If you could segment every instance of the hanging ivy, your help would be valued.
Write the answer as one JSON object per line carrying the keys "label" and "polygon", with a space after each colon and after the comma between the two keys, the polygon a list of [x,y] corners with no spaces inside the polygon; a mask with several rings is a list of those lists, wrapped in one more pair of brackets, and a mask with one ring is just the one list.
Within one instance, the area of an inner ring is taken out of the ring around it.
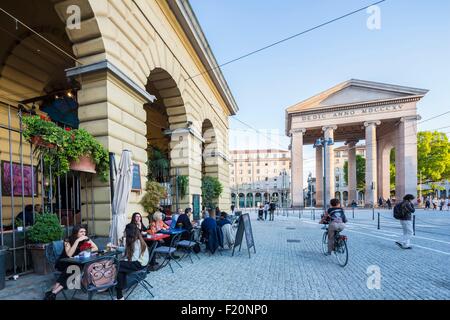
{"label": "hanging ivy", "polygon": [[177,177],[177,183],[178,185],[181,198],[184,198],[188,193],[189,177],[187,176],[182,175]]}

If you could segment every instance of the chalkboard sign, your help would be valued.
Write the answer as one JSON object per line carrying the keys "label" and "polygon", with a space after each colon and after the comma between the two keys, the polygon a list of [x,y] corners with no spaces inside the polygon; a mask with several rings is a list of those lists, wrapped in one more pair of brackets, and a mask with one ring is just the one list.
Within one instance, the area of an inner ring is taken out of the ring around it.
{"label": "chalkboard sign", "polygon": [[232,256],[234,255],[234,251],[237,246],[239,246],[239,250],[240,252],[241,248],[244,232],[245,234],[246,240],[249,256],[250,258],[250,248],[253,247],[256,254],[256,250],[251,226],[250,217],[248,213],[241,215],[239,221],[238,225],[238,229],[236,233],[236,236],[233,249]]}
{"label": "chalkboard sign", "polygon": [[142,189],[141,182],[140,169],[140,165],[135,163],[134,165],[133,163],[132,180],[132,191],[135,191],[140,192]]}

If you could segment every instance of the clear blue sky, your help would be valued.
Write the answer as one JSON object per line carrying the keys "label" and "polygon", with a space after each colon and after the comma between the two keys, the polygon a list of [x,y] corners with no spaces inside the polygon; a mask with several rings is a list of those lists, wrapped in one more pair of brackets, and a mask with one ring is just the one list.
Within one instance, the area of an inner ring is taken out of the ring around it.
{"label": "clear blue sky", "polygon": [[[429,93],[419,104],[419,114],[425,119],[450,109],[450,0],[388,0],[381,4],[381,30],[369,30],[366,25],[369,14],[364,11],[224,67],[223,72],[240,109],[236,117],[256,128],[270,132],[273,142],[264,141],[263,145],[270,147],[288,146],[289,140],[276,134],[285,134],[285,108],[348,79],[354,78],[428,89]],[[223,63],[261,47],[357,9],[376,1],[358,0],[278,0],[190,0],[194,10],[218,62]],[[450,122],[450,114],[422,124],[419,129],[426,130],[448,126]],[[245,148],[247,139],[236,139],[236,134],[232,132],[230,142],[231,148]],[[232,131],[247,128],[234,120],[230,120]],[[313,157],[312,148],[306,147],[304,158]],[[305,170],[310,171],[311,164],[305,163]],[[450,132],[449,127],[441,131]]]}

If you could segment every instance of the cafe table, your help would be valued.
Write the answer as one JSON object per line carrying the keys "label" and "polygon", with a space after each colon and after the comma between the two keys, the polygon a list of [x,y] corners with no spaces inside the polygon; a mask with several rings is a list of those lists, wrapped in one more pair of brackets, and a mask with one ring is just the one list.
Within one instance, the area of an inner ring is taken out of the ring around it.
{"label": "cafe table", "polygon": [[178,228],[173,228],[175,229],[161,230],[160,229],[159,233],[170,235],[174,235],[182,233],[187,231],[186,229]]}

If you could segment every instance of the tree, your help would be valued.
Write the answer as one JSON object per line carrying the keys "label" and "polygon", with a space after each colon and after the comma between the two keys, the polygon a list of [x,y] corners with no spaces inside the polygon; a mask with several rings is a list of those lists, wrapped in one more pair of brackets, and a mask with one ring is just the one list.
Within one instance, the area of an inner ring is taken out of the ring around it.
{"label": "tree", "polygon": [[[357,185],[357,190],[364,190],[365,186],[365,158],[360,155],[356,155],[356,165]],[[344,179],[347,185],[348,185],[348,162],[347,160],[344,164]]]}
{"label": "tree", "polygon": [[217,199],[219,198],[223,191],[223,187],[219,180],[216,177],[204,176],[202,180],[202,192],[203,204],[208,207],[210,208],[214,208],[216,207]]}
{"label": "tree", "polygon": [[395,188],[396,166],[395,168],[395,149],[391,149],[390,156],[390,163],[389,167],[390,173],[390,190],[394,190]]}
{"label": "tree", "polygon": [[420,179],[420,172],[422,175],[422,181],[433,181],[435,182],[450,178],[450,144],[445,133],[434,131],[435,132],[427,131],[419,132],[417,138],[418,171],[418,179]]}

